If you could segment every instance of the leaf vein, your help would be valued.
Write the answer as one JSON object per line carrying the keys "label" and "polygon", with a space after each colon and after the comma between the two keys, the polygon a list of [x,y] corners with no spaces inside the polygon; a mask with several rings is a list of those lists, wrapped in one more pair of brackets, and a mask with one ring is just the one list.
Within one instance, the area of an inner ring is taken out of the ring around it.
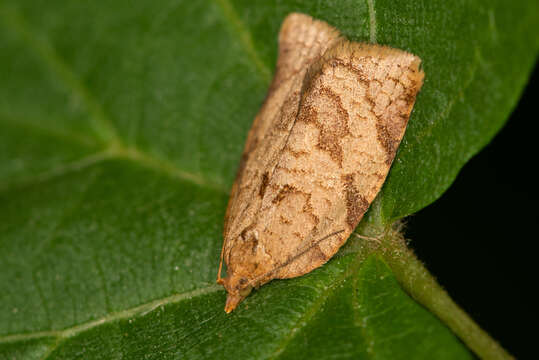
{"label": "leaf vein", "polygon": [[105,308],[107,312],[112,312],[112,307],[110,301],[110,296],[107,288],[107,284],[103,268],[99,260],[97,253],[95,253],[94,256],[94,261],[97,272],[101,285],[101,290],[103,294],[105,304]]}
{"label": "leaf vein", "polygon": [[45,66],[61,80],[65,84],[66,88],[71,90],[78,98],[81,102],[85,104],[92,118],[94,127],[103,142],[118,143],[119,139],[113,124],[104,112],[102,107],[83,82],[79,80],[74,71],[46,39],[39,38],[36,33],[17,10],[11,7],[3,6],[0,10],[0,15],[9,29],[18,36],[32,49]]}
{"label": "leaf vein", "polygon": [[[6,335],[0,337],[0,344],[50,337],[60,338],[63,341],[85,331],[89,330],[101,325],[117,321],[125,320],[138,315],[144,315],[162,306],[178,303],[200,296],[224,290],[221,285],[213,284],[198,289],[172,295],[164,298],[151,301],[147,303],[117,312],[110,313],[103,317],[92,321],[60,330],[53,330],[25,333]],[[57,347],[61,341],[54,345]]]}
{"label": "leaf vein", "polygon": [[361,264],[363,259],[358,255],[353,262],[348,267],[348,271],[346,271],[341,275],[331,284],[330,288],[323,292],[319,297],[296,322],[296,323],[290,330],[288,334],[281,342],[274,353],[267,358],[272,359],[277,359],[282,354],[286,347],[293,339],[301,328],[305,326],[309,320],[313,318],[317,313],[318,311],[330,296],[335,288],[343,282],[351,274],[355,273]]}
{"label": "leaf vein", "polygon": [[59,178],[68,174],[79,171],[107,160],[121,159],[125,160],[129,160],[139,165],[174,178],[180,179],[224,194],[228,194],[228,190],[223,184],[207,180],[201,175],[181,169],[169,161],[163,160],[134,148],[121,147],[113,147],[106,150],[94,153],[71,162],[61,164],[51,170],[47,170],[39,174],[20,179],[15,182],[8,182],[0,183],[0,193],[6,193],[14,187],[25,187]]}
{"label": "leaf vein", "polygon": [[52,327],[52,320],[48,306],[46,298],[44,295],[43,291],[39,285],[39,283],[36,276],[36,272],[32,270],[32,279],[35,289],[36,287],[37,293],[38,295],[45,314],[45,316],[50,327]]}
{"label": "leaf vein", "polygon": [[230,0],[214,0],[219,5],[226,20],[237,35],[243,48],[250,59],[258,70],[261,77],[265,83],[269,84],[271,77],[271,72],[268,66],[262,60],[259,56],[257,51],[254,45],[252,37],[250,32],[241,20],[236,11],[230,2]]}
{"label": "leaf vein", "polygon": [[366,0],[367,2],[369,18],[369,37],[370,43],[377,43],[377,29],[376,14],[374,0]]}

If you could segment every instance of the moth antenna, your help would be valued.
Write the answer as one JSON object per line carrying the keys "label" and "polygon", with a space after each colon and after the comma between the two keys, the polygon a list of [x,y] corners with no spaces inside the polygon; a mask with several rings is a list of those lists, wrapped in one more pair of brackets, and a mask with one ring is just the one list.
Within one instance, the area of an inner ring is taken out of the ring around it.
{"label": "moth antenna", "polygon": [[323,241],[331,237],[339,234],[345,231],[344,229],[329,234],[323,237],[304,250],[301,251],[297,254],[288,259],[271,270],[253,279],[247,283],[247,286],[252,285],[252,283],[271,274],[272,273],[288,265],[306,253],[311,249],[319,244]]}
{"label": "moth antenna", "polygon": [[217,278],[217,283],[219,284],[223,284],[224,282],[224,281],[221,277],[222,266],[223,262],[224,254],[224,250],[225,242],[223,242],[223,243],[220,256],[220,261]]}

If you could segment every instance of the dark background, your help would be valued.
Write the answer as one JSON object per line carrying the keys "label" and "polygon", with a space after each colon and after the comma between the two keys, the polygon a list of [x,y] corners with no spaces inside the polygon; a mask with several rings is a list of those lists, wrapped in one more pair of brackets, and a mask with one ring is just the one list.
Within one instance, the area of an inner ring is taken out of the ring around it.
{"label": "dark background", "polygon": [[535,109],[539,104],[539,67],[537,63],[535,69],[523,94],[506,125],[496,136],[491,143],[465,165],[455,181],[445,194],[433,204],[407,219],[406,235],[416,253],[456,302],[466,310],[481,327],[489,333],[517,358],[530,358],[533,353],[537,357],[537,335],[539,297],[536,293],[539,282],[538,276],[539,254],[537,247],[539,219],[536,200],[538,196],[536,170],[539,136],[536,132],[539,111]]}

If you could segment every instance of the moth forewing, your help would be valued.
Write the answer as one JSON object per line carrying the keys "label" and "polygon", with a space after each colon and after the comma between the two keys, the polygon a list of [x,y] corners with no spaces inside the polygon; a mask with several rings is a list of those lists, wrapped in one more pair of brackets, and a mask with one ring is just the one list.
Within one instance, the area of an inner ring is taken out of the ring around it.
{"label": "moth forewing", "polygon": [[258,287],[274,279],[300,276],[320,266],[330,259],[346,241],[361,219],[383,184],[403,135],[417,94],[422,85],[423,73],[419,68],[420,58],[403,51],[383,46],[350,42],[340,37],[338,31],[325,23],[301,14],[291,14],[284,20],[279,37],[279,57],[275,76],[265,101],[250,131],[225,218],[224,240],[221,258],[227,264],[227,278],[221,278],[219,269],[218,282],[224,285],[228,293],[225,311],[230,312],[246,297],[253,287]]}

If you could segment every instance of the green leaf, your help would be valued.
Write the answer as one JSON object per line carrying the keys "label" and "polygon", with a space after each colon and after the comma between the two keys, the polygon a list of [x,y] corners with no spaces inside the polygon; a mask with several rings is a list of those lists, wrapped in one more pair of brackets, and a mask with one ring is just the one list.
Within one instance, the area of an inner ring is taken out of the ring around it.
{"label": "green leaf", "polygon": [[435,201],[449,185],[465,161],[487,143],[503,123],[518,98],[539,49],[539,4],[535,1],[412,2],[400,1],[254,1],[250,0],[180,1],[39,1],[3,0],[0,4],[0,270],[0,359],[139,358],[465,358],[471,355],[444,323],[454,328],[447,316],[433,315],[404,292],[402,288],[427,305],[434,295],[417,296],[401,263],[382,253],[365,241],[352,241],[330,263],[299,279],[276,281],[253,293],[231,316],[223,314],[225,291],[214,283],[222,239],[221,232],[225,206],[248,128],[265,95],[275,64],[278,28],[285,15],[296,10],[330,22],[353,40],[374,41],[408,50],[420,56],[427,76],[404,140],[373,215],[384,226]]}

